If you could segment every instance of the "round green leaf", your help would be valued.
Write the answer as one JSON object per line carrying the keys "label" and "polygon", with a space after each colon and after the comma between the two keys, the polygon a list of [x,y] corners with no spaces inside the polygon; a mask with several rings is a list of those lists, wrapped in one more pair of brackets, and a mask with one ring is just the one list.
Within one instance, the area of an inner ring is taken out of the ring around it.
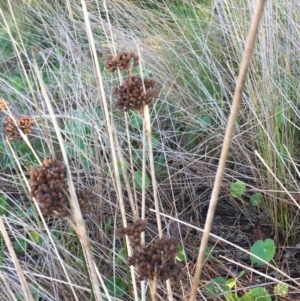
{"label": "round green leaf", "polygon": [[250,202],[252,206],[256,206],[259,205],[262,199],[262,194],[260,193],[254,193],[251,197]]}
{"label": "round green leaf", "polygon": [[[250,250],[251,253],[259,257],[267,262],[271,261],[273,258],[275,253],[276,247],[274,241],[271,239],[266,239],[265,241],[261,240],[256,241],[253,245]],[[260,260],[250,255],[250,260],[254,263],[256,263],[260,265],[261,265],[265,264]]]}
{"label": "round green leaf", "polygon": [[[135,185],[137,189],[142,189],[142,178],[143,174],[142,171],[137,171],[135,172],[134,173],[134,179]],[[149,187],[150,183],[150,179],[149,179],[146,174],[145,177],[145,186],[146,188]]]}
{"label": "round green leaf", "polygon": [[231,184],[230,187],[230,194],[231,196],[236,198],[240,197],[245,193],[246,187],[245,183],[239,180],[237,180],[237,181]]}
{"label": "round green leaf", "polygon": [[126,291],[126,284],[121,277],[110,277],[107,282],[106,285],[106,287],[110,295],[118,298],[122,298]]}
{"label": "round green leaf", "polygon": [[14,244],[14,248],[17,253],[20,253],[25,252],[28,246],[28,242],[25,239],[21,238],[17,238],[17,239]]}
{"label": "round green leaf", "polygon": [[272,301],[271,297],[266,289],[262,287],[257,287],[253,289],[252,289],[250,293],[251,298],[252,297],[251,301]]}

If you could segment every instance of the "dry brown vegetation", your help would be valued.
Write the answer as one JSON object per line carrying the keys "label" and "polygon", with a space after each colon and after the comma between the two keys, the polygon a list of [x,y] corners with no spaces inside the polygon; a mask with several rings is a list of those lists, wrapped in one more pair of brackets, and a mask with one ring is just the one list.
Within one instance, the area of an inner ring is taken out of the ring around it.
{"label": "dry brown vegetation", "polygon": [[[251,0],[179,1],[48,1],[40,0],[30,3],[11,0],[1,4],[0,53],[0,119],[2,126],[2,139],[0,143],[0,293],[2,300],[152,300],[189,300],[198,253],[231,105],[236,80],[254,5]],[[196,300],[255,300],[250,296],[242,298],[254,288],[264,287],[274,300],[299,300],[299,294],[299,134],[299,27],[300,6],[296,0],[271,2],[267,1],[251,63],[233,136],[207,249],[207,255],[199,283]],[[251,262],[248,252],[255,241],[271,238],[277,247],[274,259],[267,265],[259,266]],[[205,287],[216,277],[234,281],[230,294],[210,295]],[[141,220],[146,220],[147,228],[138,229],[138,251],[132,248],[133,237],[124,230]],[[63,184],[53,187],[56,171],[47,170],[46,162],[62,166]],[[238,180],[245,184],[245,192],[239,197],[234,197],[229,186]],[[260,204],[253,205],[254,193],[261,195]],[[45,173],[39,183],[36,179],[42,165]],[[186,253],[173,247],[178,243]],[[17,140],[12,138],[8,132],[15,132]],[[47,203],[50,186],[51,202]],[[127,237],[118,234],[121,228]],[[26,124],[17,123],[24,118]],[[56,158],[54,162],[46,158]]]}

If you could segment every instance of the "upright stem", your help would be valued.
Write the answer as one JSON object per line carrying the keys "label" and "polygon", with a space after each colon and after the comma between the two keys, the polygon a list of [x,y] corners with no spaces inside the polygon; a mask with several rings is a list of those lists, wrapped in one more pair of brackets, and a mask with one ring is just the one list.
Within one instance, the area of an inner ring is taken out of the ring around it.
{"label": "upright stem", "polygon": [[194,301],[196,298],[196,294],[201,273],[204,261],[206,248],[217,203],[222,180],[225,167],[231,142],[232,135],[234,128],[244,84],[254,46],[258,28],[264,6],[265,0],[258,0],[257,4],[251,24],[247,39],[243,58],[241,64],[240,71],[237,82],[230,114],[223,144],[221,155],[215,180],[207,216],[200,248],[197,261],[196,269],[189,301]]}

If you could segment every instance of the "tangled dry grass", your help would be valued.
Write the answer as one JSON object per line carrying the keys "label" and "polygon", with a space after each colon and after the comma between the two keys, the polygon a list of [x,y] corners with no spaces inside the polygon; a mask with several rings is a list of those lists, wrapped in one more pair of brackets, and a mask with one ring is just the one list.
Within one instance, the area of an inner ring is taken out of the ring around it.
{"label": "tangled dry grass", "polygon": [[[0,39],[8,43],[0,58],[0,70],[3,75],[0,87],[1,97],[10,104],[9,109],[14,116],[30,116],[35,120],[34,130],[25,140],[7,141],[4,135],[6,102],[1,108],[0,116],[3,126],[3,138],[0,144],[0,194],[6,198],[6,214],[1,216],[11,243],[27,242],[27,249],[14,258],[2,237],[0,288],[2,300],[102,300],[138,300],[140,293],[143,300],[150,300],[150,294],[144,281],[139,279],[134,268],[127,265],[128,256],[134,258],[127,239],[121,241],[116,234],[118,228],[127,226],[128,221],[147,218],[148,230],[140,242],[148,246],[159,240],[157,211],[161,219],[161,230],[164,235],[173,237],[184,247],[186,255],[181,281],[171,286],[162,282],[157,284],[157,299],[162,300],[181,300],[188,300],[196,260],[228,117],[239,63],[243,53],[244,41],[253,7],[252,1],[214,1],[208,5],[198,1],[165,1],[104,1],[87,1],[86,8],[74,0],[69,4],[39,0],[29,5],[11,0],[2,13]],[[298,41],[300,8],[296,0],[267,2],[242,101],[212,229],[207,258],[198,291],[197,300],[209,299],[204,287],[216,276],[235,278],[243,271],[232,290],[239,297],[255,286],[262,285],[279,300],[299,300],[299,288],[297,284],[300,270],[297,251],[287,253],[290,248],[297,248],[299,233],[298,209],[299,189],[299,123],[298,55],[300,46]],[[64,186],[69,217],[61,220],[41,215],[30,194],[30,165],[39,168],[45,158],[54,157],[65,165]],[[254,234],[255,224],[276,242],[277,252],[272,266],[253,269],[247,253],[256,238]],[[147,114],[126,110],[131,106],[123,101],[128,75],[125,71],[130,71],[146,104],[153,104],[149,111],[149,122],[145,119]],[[94,186],[91,212],[80,222],[72,213],[81,214],[78,204],[83,195],[75,190],[85,191]],[[242,198],[232,198],[229,186],[238,179],[246,183],[247,189]],[[119,51],[128,54],[121,65],[111,61],[105,66],[106,57],[114,58]],[[281,281],[289,285],[289,293],[285,297],[273,288]],[[254,192],[263,194],[263,201],[256,208],[249,203]],[[127,285],[121,298],[118,294],[118,279],[125,279]],[[17,260],[29,287],[28,293],[20,281]],[[151,98],[140,88],[150,79]],[[152,88],[152,80],[159,84],[159,96]],[[146,135],[149,124],[153,133],[149,142]],[[150,166],[154,166],[156,181],[152,180]],[[82,226],[87,229],[86,240],[82,240]],[[117,95],[112,92],[123,85]],[[225,300],[221,293],[218,299]],[[256,155],[256,149],[263,161]]]}

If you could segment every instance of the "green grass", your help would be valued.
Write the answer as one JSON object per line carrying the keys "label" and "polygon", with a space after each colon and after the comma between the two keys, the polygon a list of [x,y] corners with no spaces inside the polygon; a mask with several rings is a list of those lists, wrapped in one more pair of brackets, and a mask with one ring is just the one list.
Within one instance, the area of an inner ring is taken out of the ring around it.
{"label": "green grass", "polygon": [[[93,186],[97,196],[91,215],[84,218],[96,265],[101,276],[99,286],[105,300],[109,300],[105,287],[120,300],[137,300],[137,295],[144,294],[144,300],[150,300],[149,289],[145,295],[127,265],[120,250],[127,250],[116,234],[118,228],[133,219],[135,206],[140,217],[144,209],[150,225],[145,240],[149,242],[159,234],[154,199],[157,192],[160,212],[186,223],[178,228],[170,218],[161,217],[163,235],[175,235],[187,254],[186,275],[181,283],[172,287],[174,300],[183,300],[190,292],[194,264],[201,236],[193,227],[203,227],[207,203],[212,188],[250,19],[253,11],[252,2],[247,0],[231,1],[126,1],[86,2],[94,43],[87,33],[83,8],[79,1],[70,1],[70,9],[58,1],[39,0],[28,4],[10,0],[14,17],[6,3],[0,3],[4,16],[0,22],[0,96],[10,103],[9,109],[14,116],[30,115],[37,122],[28,140],[35,153],[24,140],[9,143],[3,138],[0,142],[0,194],[5,198],[5,208],[10,213],[2,217],[12,245],[20,238],[28,244],[25,253],[19,250],[17,257],[35,300],[94,300],[100,300],[95,289],[91,290],[94,280],[89,259],[83,256],[88,249],[80,246],[81,237],[68,220],[41,220],[30,197],[28,186],[30,165],[39,166],[38,162],[51,155],[63,160],[64,154],[60,147],[65,147],[74,186],[80,188]],[[298,272],[284,267],[280,249],[298,244],[298,205],[290,198],[289,193],[297,199],[298,192],[299,107],[298,55],[299,17],[297,1],[290,1],[267,2],[245,88],[222,187],[218,209],[224,209],[224,225],[217,220],[211,232],[238,245],[227,232],[242,233],[248,240],[240,246],[249,251],[253,243],[252,229],[258,220],[266,228],[279,250],[272,264],[286,274],[276,278],[277,282],[300,276]],[[162,91],[150,110],[151,136],[157,190],[153,192],[153,172],[150,167],[152,157],[144,131],[142,118],[136,113],[124,113],[116,110],[113,89],[127,76],[122,73],[111,74],[103,67],[106,56],[121,49],[140,53],[142,69],[134,68],[133,73],[156,79]],[[16,279],[17,273],[11,262],[9,251],[1,235],[0,267],[1,271],[0,289],[7,300],[11,294],[22,300],[31,300],[24,296],[24,288]],[[255,282],[250,282],[251,261],[233,251],[227,258],[244,265],[245,276],[238,278],[229,296],[238,296],[241,289],[249,293]],[[218,276],[217,262],[225,264],[226,260],[217,258],[212,252],[214,259],[205,265],[202,282],[208,283]],[[238,180],[246,183],[246,192],[239,197],[230,197],[230,185]],[[262,193],[262,201],[256,206],[251,205],[250,200],[253,193]],[[291,282],[289,300],[297,300],[298,287]],[[158,286],[159,299],[166,300],[167,287],[163,283]],[[52,115],[45,99],[47,94],[54,113]],[[91,43],[95,44],[98,63],[93,55]],[[271,296],[274,284],[265,286]],[[2,125],[6,113],[0,113],[0,120]],[[199,289],[205,295],[205,285],[200,284]],[[228,225],[229,216],[237,222]],[[39,73],[46,88],[43,92]],[[145,186],[143,187],[143,169],[145,169]],[[277,290],[278,300],[285,300]],[[102,77],[97,76],[97,63]],[[54,120],[61,129],[58,133]],[[213,243],[212,249],[221,247]],[[255,154],[256,150],[264,162]]]}

